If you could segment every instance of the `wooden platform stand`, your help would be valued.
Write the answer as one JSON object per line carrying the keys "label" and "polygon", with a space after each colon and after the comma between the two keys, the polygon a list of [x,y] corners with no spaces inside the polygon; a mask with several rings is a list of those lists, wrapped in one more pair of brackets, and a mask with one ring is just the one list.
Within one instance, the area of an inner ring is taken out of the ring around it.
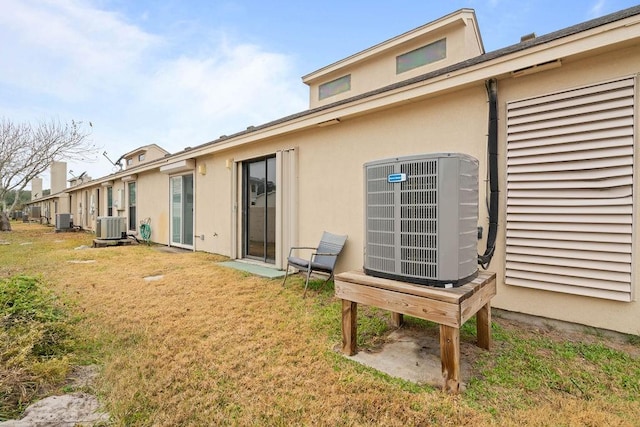
{"label": "wooden platform stand", "polygon": [[447,289],[416,285],[409,283],[369,276],[360,271],[352,271],[339,274],[335,277],[335,295],[342,300],[342,352],[348,355],[357,354],[357,303],[364,304],[390,310],[393,314],[393,321],[397,327],[403,323],[403,314],[409,315],[438,323],[440,327],[440,347],[442,371],[444,381],[443,388],[451,392],[458,392],[460,385],[460,327],[475,314],[477,318],[477,346],[489,350],[491,345],[491,323],[490,300],[496,293],[495,273],[480,272],[476,278],[459,287]]}

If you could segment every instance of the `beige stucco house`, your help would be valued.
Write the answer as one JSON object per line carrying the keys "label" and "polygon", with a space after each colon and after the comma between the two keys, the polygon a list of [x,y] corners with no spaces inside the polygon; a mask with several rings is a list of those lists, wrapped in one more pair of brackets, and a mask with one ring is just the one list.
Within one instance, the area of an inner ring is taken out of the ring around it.
{"label": "beige stucco house", "polygon": [[[488,230],[488,152],[492,90],[497,97],[498,224],[495,253],[488,269],[497,273],[498,292],[491,305],[500,309],[640,335],[639,275],[639,222],[637,218],[638,92],[637,75],[640,70],[640,7],[635,7],[485,54],[474,11],[465,8],[302,77],[310,90],[310,109],[145,163],[129,165],[126,170],[69,189],[74,216],[79,202],[96,204],[91,219],[98,215],[126,216],[130,231],[136,232],[142,219],[150,218],[153,242],[266,263],[284,269],[290,245],[317,243],[323,229],[350,236],[337,270],[361,269],[363,262],[364,226],[363,165],[374,160],[427,153],[452,152],[468,154],[479,160],[480,226]],[[482,238],[477,251],[483,253],[486,242]],[[91,230],[95,222],[82,224]]]}

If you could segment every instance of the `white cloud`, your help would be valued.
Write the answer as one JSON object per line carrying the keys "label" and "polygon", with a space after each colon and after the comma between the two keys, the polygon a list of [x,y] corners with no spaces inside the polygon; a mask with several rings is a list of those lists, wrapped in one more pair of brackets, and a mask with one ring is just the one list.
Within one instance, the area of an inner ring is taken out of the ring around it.
{"label": "white cloud", "polygon": [[[104,147],[113,159],[139,146],[157,143],[172,152],[215,139],[220,135],[233,133],[306,108],[307,102],[305,90],[294,70],[292,59],[286,55],[268,51],[258,45],[238,43],[219,33],[185,32],[175,37],[170,34],[154,34],[130,23],[118,13],[99,10],[82,0],[3,0],[3,10],[0,16],[0,39],[13,41],[0,44],[0,56],[5,64],[0,69],[0,93],[18,94],[10,100],[0,98],[0,116],[19,114],[18,120],[35,120],[53,118],[93,121],[93,142]],[[111,173],[111,166],[101,155],[99,164],[70,166],[75,170],[86,169],[94,177]]]}
{"label": "white cloud", "polygon": [[[175,105],[188,106],[190,113],[221,121],[232,116],[243,115],[256,121],[274,117],[274,110],[291,108],[290,102],[302,108],[298,99],[291,98],[294,89],[290,85],[290,75],[291,65],[287,56],[263,51],[255,45],[233,45],[223,42],[215,53],[208,57],[201,58],[189,57],[181,57],[163,64],[147,86],[147,96],[144,100],[156,99],[168,111],[173,111]],[[174,111],[180,115],[182,111]]]}
{"label": "white cloud", "polygon": [[589,10],[588,14],[589,18],[595,18],[601,16],[602,16],[606,3],[606,0],[598,0]]}
{"label": "white cloud", "polygon": [[124,22],[114,13],[93,9],[76,0],[52,1],[3,1],[3,12],[0,16],[0,38],[11,41],[0,48],[3,57],[9,59],[11,65],[0,71],[3,83],[15,85],[32,92],[38,91],[64,100],[82,98],[89,95],[91,90],[103,85],[105,78],[120,74],[135,66],[145,51],[157,45],[160,39]]}

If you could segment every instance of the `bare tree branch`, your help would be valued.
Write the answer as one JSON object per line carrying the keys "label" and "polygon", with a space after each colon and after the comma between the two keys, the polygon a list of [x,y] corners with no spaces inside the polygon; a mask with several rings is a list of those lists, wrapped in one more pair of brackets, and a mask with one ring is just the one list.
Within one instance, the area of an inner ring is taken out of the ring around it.
{"label": "bare tree branch", "polygon": [[0,118],[0,200],[4,200],[8,192],[13,191],[21,192],[31,180],[41,174],[55,161],[81,160],[87,162],[96,161],[98,149],[89,138],[90,132],[85,131],[81,123],[73,120],[69,123],[61,123],[57,120],[43,121],[35,125],[28,123],[17,123],[5,118]]}

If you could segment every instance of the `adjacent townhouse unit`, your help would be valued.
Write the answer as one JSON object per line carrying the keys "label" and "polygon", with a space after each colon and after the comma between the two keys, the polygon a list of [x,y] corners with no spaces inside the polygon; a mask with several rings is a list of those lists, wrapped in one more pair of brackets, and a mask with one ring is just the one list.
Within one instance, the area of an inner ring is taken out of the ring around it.
{"label": "adjacent townhouse unit", "polygon": [[[498,292],[491,305],[505,310],[640,335],[638,256],[639,231],[637,189],[638,73],[640,69],[640,7],[635,7],[485,53],[474,10],[462,9],[302,77],[310,92],[310,109],[169,155],[130,164],[121,171],[68,189],[72,210],[89,230],[96,224],[83,218],[99,215],[126,216],[129,230],[136,232],[142,219],[150,218],[153,242],[260,262],[283,269],[290,246],[317,242],[323,230],[350,236],[337,271],[363,267],[365,164],[376,160],[434,153],[461,153],[479,159],[479,225],[485,231],[477,249],[481,254],[485,249],[492,196],[497,205],[495,250],[488,269],[497,273]],[[493,192],[488,181],[494,173]],[[84,212],[88,203],[96,209]]]}
{"label": "adjacent townhouse unit", "polygon": [[[57,214],[70,213],[69,196],[67,189],[67,166],[65,162],[53,162],[49,167],[50,175],[50,186],[48,194],[45,194],[42,178],[34,178],[31,182],[31,200],[25,213],[26,217],[47,224],[56,225]],[[74,181],[68,181],[72,185],[79,181],[75,179]]]}

